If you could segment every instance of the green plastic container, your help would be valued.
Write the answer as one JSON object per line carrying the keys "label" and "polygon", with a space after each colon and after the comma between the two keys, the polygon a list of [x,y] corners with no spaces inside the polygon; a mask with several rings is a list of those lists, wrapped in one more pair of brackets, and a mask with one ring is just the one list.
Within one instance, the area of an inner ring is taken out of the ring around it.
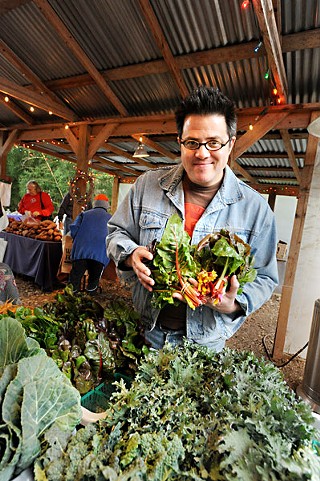
{"label": "green plastic container", "polygon": [[[117,387],[113,385],[113,381],[108,381],[101,384],[94,389],[85,394],[81,398],[81,405],[85,408],[92,412],[97,413],[103,412],[109,407],[110,403],[110,397]],[[121,373],[116,373],[114,376],[114,380],[118,381],[123,378],[128,388],[129,387],[133,379]]]}

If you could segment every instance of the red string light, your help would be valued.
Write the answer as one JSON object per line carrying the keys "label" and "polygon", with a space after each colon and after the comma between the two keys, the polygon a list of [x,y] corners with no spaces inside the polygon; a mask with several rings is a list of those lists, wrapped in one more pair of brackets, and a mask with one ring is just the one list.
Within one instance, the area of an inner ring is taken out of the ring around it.
{"label": "red string light", "polygon": [[241,8],[244,9],[248,8],[250,4],[250,0],[244,0],[241,5]]}

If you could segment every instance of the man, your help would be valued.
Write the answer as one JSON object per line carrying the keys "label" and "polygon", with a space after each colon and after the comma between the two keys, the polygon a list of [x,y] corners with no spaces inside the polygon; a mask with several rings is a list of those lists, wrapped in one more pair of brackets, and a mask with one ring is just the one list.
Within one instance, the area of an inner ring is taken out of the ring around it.
{"label": "man", "polygon": [[[138,179],[109,223],[109,234],[107,240],[108,256],[114,260],[120,275],[124,280],[133,282],[133,301],[146,327],[145,333],[146,339],[154,348],[161,348],[165,341],[179,345],[184,337],[218,351],[223,349],[226,340],[232,336],[248,316],[269,299],[278,281],[276,254],[277,239],[274,215],[263,197],[243,182],[238,180],[227,164],[236,139],[236,116],[233,102],[216,89],[204,87],[199,87],[182,102],[176,114],[178,141],[181,147],[181,165],[148,171]],[[251,252],[255,256],[256,280],[244,286],[243,293],[237,294],[239,284],[235,275],[231,279],[229,288],[218,304],[214,305],[210,298],[206,304],[193,310],[184,303],[181,294],[173,294],[180,302],[178,307],[168,306],[160,311],[151,305],[153,281],[150,270],[145,263],[153,258],[146,246],[154,240],[160,240],[168,219],[177,212],[184,221],[185,229],[191,237],[192,244],[196,244],[205,236],[224,228],[238,235],[251,246]]]}

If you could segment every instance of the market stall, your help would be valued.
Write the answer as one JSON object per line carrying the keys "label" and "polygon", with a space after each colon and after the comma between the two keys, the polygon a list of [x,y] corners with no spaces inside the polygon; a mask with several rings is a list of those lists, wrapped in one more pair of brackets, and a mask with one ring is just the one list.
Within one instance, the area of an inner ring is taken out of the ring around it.
{"label": "market stall", "polygon": [[28,276],[34,279],[34,282],[44,290],[52,290],[58,281],[56,277],[62,253],[62,246],[61,242],[40,240],[22,236],[7,232],[1,232],[0,237],[4,239],[8,242],[4,258],[4,262],[9,265],[14,273]]}

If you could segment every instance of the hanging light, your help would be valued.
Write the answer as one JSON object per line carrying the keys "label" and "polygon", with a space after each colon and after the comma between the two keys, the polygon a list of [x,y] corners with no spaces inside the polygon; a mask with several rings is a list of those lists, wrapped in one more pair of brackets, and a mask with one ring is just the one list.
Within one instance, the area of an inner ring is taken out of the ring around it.
{"label": "hanging light", "polygon": [[145,148],[143,143],[142,142],[142,138],[140,137],[138,146],[135,151],[133,155],[133,157],[139,158],[148,157],[149,157],[149,155]]}

